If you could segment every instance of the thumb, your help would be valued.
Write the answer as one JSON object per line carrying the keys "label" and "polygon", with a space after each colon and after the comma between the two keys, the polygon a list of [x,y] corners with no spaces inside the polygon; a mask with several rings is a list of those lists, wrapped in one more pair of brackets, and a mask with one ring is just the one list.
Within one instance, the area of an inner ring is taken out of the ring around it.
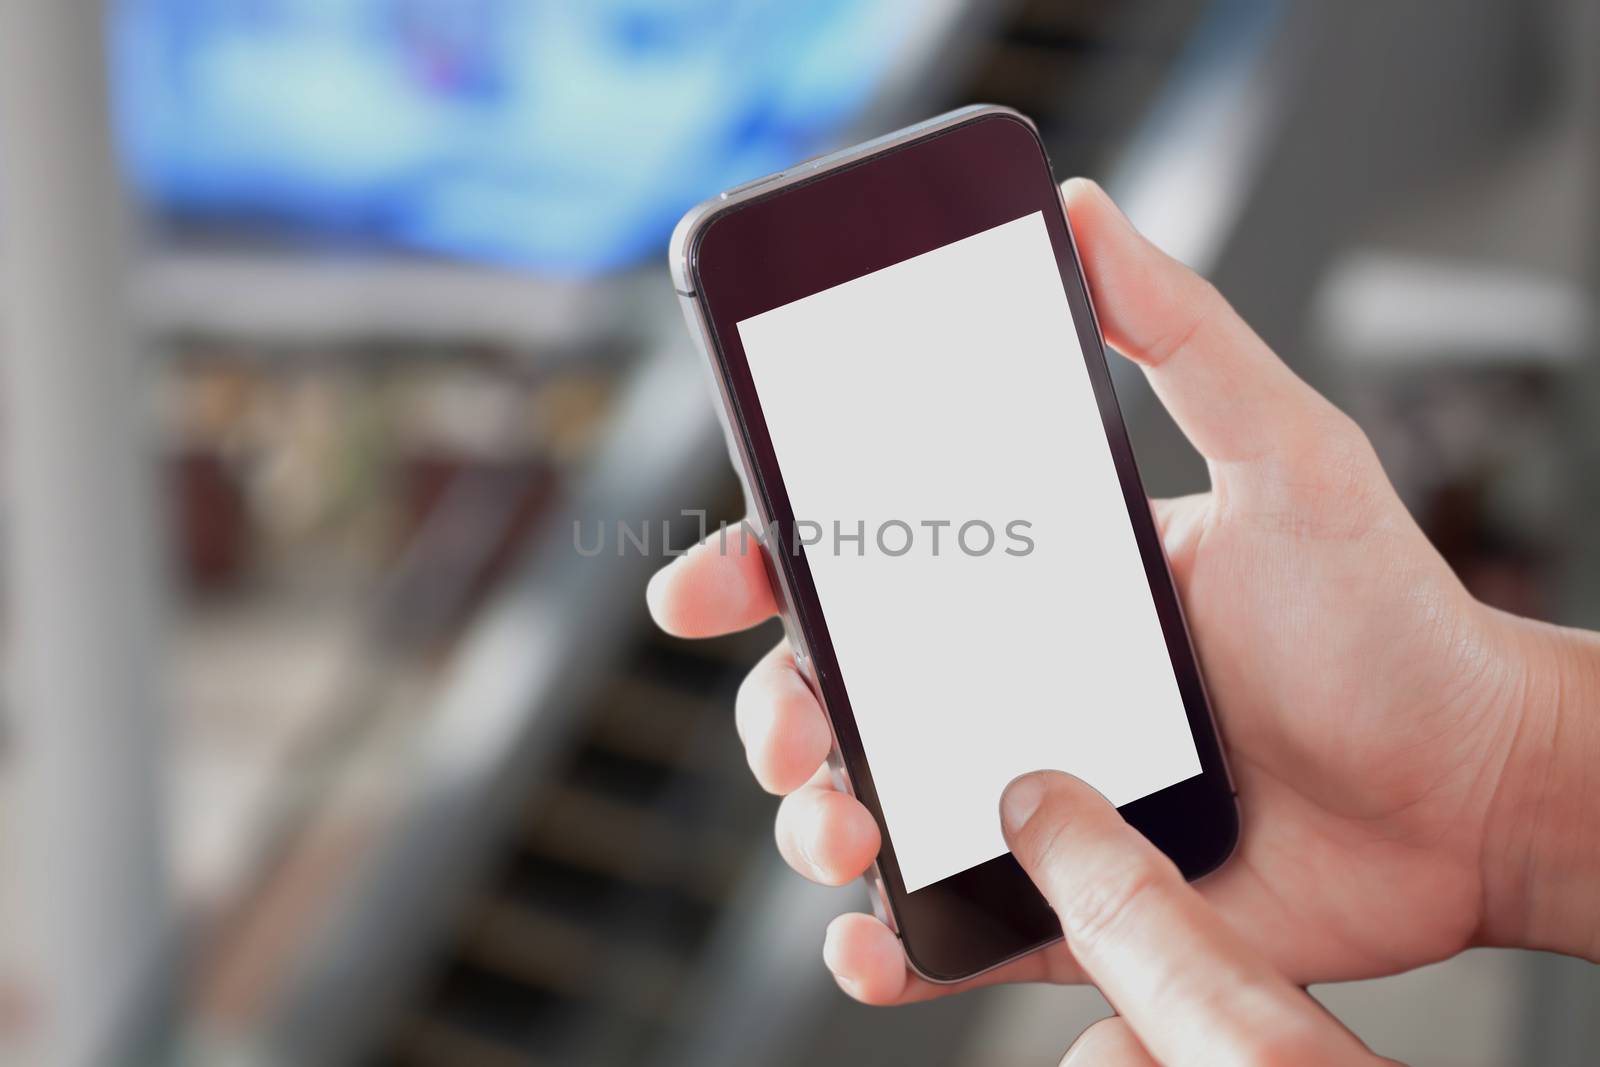
{"label": "thumb", "polygon": [[1087,784],[1058,772],[1036,772],[1012,781],[1001,801],[1002,827],[1011,850],[1056,912],[1070,951],[1089,979],[1100,989],[1155,1061],[1168,1064],[1211,1063],[1371,1064],[1375,1061],[1356,1039],[1241,939],[1182,877],[1174,864],[1120,817],[1116,810]]}
{"label": "thumb", "polygon": [[1076,177],[1063,185],[1063,198],[1102,328],[1112,345],[1143,367],[1155,392],[1192,444],[1209,462],[1229,463],[1261,458],[1321,430],[1324,420],[1343,420],[1338,410],[1297,377],[1247,325],[1210,283],[1142,237],[1097,184]]}

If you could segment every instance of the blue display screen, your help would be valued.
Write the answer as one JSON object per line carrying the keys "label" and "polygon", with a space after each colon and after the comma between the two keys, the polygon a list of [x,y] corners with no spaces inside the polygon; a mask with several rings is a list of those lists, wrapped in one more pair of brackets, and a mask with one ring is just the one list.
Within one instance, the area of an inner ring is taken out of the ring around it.
{"label": "blue display screen", "polygon": [[164,215],[194,220],[257,222],[571,275],[603,273],[658,253],[680,213],[700,198],[820,150],[855,116],[883,77],[916,4],[901,0],[254,0],[122,0],[114,23],[115,99],[123,153],[131,180],[144,199]]}

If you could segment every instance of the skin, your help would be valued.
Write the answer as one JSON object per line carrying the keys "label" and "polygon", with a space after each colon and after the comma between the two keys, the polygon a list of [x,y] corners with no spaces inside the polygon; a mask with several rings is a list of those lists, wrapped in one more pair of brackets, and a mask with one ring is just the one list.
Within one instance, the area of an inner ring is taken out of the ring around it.
{"label": "skin", "polygon": [[[1093,183],[1073,179],[1062,191],[1102,325],[1111,344],[1138,365],[1210,470],[1210,492],[1153,504],[1239,788],[1244,836],[1233,859],[1194,887],[1168,886],[1155,896],[1174,901],[1166,911],[1145,903],[1089,928],[1159,925],[1088,951],[1055,893],[1084,897],[1071,871],[1104,869],[1144,841],[1135,834],[1114,835],[1104,811],[1093,815],[1094,834],[1070,830],[1094,803],[1059,775],[1034,818],[1066,823],[1059,833],[1028,829],[1011,841],[1053,840],[1034,860],[1017,853],[1062,914],[1067,940],[974,981],[1095,981],[1122,1014],[1084,1037],[1117,1053],[1097,1062],[1190,1063],[1156,1011],[1181,959],[1209,958],[1212,983],[1236,983],[1293,1016],[1294,1042],[1313,1029],[1301,984],[1391,974],[1448,957],[1473,944],[1524,945],[1597,958],[1600,940],[1592,889],[1600,872],[1600,771],[1600,643],[1594,636],[1511,617],[1480,604],[1466,591],[1402,506],[1361,429],[1292,373],[1206,282],[1144,240]],[[739,693],[735,718],[757,781],[783,798],[775,829],[780,852],[799,873],[829,885],[859,878],[878,851],[878,829],[864,806],[833,789],[823,766],[830,732],[814,697],[782,644],[757,664]],[[720,552],[715,539],[657,573],[647,592],[654,618],[670,634],[700,638],[754,626],[776,611],[757,546]],[[870,915],[839,917],[825,936],[824,959],[843,990],[865,1003],[894,1004],[949,993],[912,975],[896,938]],[[1203,1034],[1193,1027],[1227,998],[1212,995],[1188,1012],[1188,1041],[1221,1041],[1238,1026]],[[1327,1038],[1330,1058],[1289,1061],[1342,1063],[1366,1055],[1359,1045]],[[1162,858],[1146,845],[1141,870]]]}
{"label": "skin", "polygon": [[1065,1064],[1169,1065],[1232,1064],[1354,1065],[1383,1063],[1222,920],[1166,857],[1123,821],[1114,808],[1085,783],[1060,773],[1038,772],[1013,781],[1001,801],[1001,820],[1008,844],[1060,918],[1068,950],[1120,1014],[1089,1027],[1065,1056]]}

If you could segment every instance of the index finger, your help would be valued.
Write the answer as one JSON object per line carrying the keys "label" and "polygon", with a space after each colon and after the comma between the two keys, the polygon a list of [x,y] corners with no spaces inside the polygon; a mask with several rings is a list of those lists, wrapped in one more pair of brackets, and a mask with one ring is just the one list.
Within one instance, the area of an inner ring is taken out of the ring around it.
{"label": "index finger", "polygon": [[763,548],[747,523],[720,529],[652,576],[646,591],[647,604],[657,625],[673,636],[689,638],[714,637],[756,626],[778,612],[767,571]]}
{"label": "index finger", "polygon": [[1374,1063],[1361,1043],[1245,944],[1185,881],[1173,863],[1127,823],[1107,801],[1083,782],[1060,773],[1043,772],[1021,777],[1010,785],[1002,802],[1002,824],[1012,851],[1056,911],[1067,943],[1079,965],[1130,1025],[1158,1063],[1175,1065],[1205,1062]]}

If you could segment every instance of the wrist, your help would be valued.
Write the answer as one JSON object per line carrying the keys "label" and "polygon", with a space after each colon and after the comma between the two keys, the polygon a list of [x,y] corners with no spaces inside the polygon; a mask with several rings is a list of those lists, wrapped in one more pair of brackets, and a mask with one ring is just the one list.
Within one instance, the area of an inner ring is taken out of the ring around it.
{"label": "wrist", "polygon": [[1480,862],[1484,891],[1482,939],[1487,943],[1550,950],[1600,961],[1600,724],[1600,635],[1497,614],[1520,679],[1512,706],[1505,710],[1512,721],[1500,773],[1488,808]]}

